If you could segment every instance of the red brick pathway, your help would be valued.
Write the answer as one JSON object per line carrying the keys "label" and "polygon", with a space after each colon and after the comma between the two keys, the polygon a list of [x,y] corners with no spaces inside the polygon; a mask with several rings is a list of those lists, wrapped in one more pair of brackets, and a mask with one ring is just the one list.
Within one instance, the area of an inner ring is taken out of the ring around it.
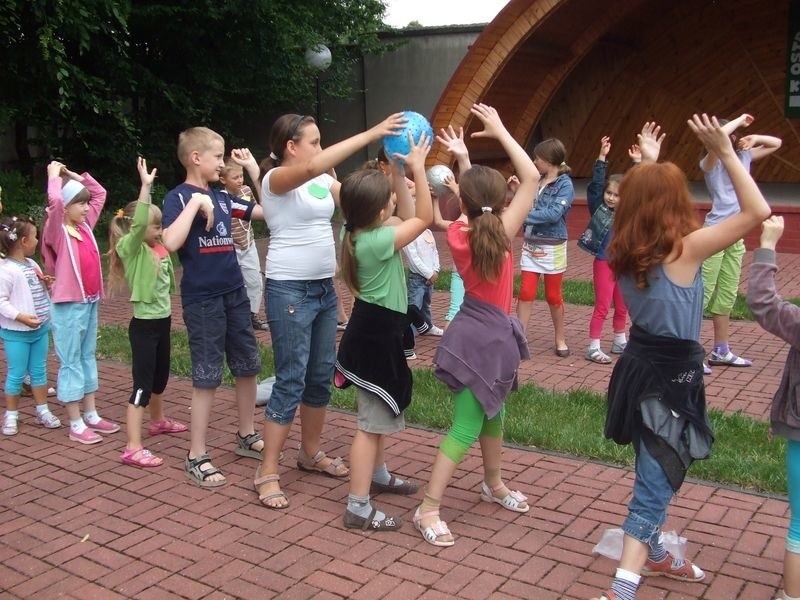
{"label": "red brick pathway", "polygon": [[[615,563],[590,552],[605,528],[620,526],[633,480],[628,470],[523,448],[507,448],[504,457],[507,479],[529,496],[533,509],[523,516],[479,501],[477,489],[481,475],[479,451],[473,449],[458,470],[442,513],[458,540],[453,548],[437,549],[425,543],[409,523],[393,535],[344,531],[340,521],[348,486],[343,482],[293,469],[300,430],[294,425],[281,475],[292,504],[285,512],[259,507],[251,482],[256,462],[233,454],[236,417],[232,390],[221,389],[216,402],[217,420],[208,432],[211,454],[230,480],[227,486],[212,492],[194,487],[181,472],[189,435],[149,438],[146,446],[167,460],[163,467],[148,472],[118,463],[125,436],[118,432],[94,447],[69,443],[65,429],[50,432],[33,424],[33,407],[23,402],[19,435],[0,439],[0,597],[5,598],[305,598],[588,598],[607,584]],[[779,585],[788,513],[786,500],[697,483],[687,483],[675,500],[665,529],[675,529],[689,539],[688,555],[707,571],[706,582],[689,584],[656,578],[646,581],[638,596],[644,600],[690,598],[717,600],[739,598],[770,599]],[[751,324],[736,324],[733,331],[737,351],[757,359],[753,369],[717,369],[708,386],[712,405],[763,417],[786,351]],[[577,356],[562,360],[552,356],[549,319],[529,333],[535,356],[523,369],[524,378],[557,390],[584,386],[603,390],[609,370],[581,359],[589,308],[568,307],[569,341]],[[440,437],[438,433],[412,428],[388,439],[389,468],[404,476],[426,480]],[[99,407],[105,416],[122,420],[129,391],[129,368],[103,361]],[[325,431],[324,450],[346,456],[355,420],[349,414],[332,412]],[[189,422],[190,382],[174,378],[168,387],[172,416]],[[418,499],[381,495],[376,503],[409,519]],[[784,294],[800,296],[799,270],[782,257]],[[111,300],[101,310],[103,322],[126,322],[129,314],[123,300]],[[589,262],[572,246],[570,275],[587,279]],[[421,338],[417,366],[429,364],[435,339]],[[444,312],[447,294],[436,293],[434,313],[438,320]],[[703,324],[704,342],[708,341],[710,324]]]}

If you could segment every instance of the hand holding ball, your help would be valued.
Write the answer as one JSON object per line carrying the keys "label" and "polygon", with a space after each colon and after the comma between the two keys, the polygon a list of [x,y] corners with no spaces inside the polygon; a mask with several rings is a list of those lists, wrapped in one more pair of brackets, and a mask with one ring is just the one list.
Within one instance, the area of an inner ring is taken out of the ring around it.
{"label": "hand holding ball", "polygon": [[429,168],[426,174],[427,180],[433,191],[438,197],[442,197],[452,193],[452,192],[445,182],[447,178],[454,178],[454,175],[450,168],[445,165],[439,164]]}
{"label": "hand holding ball", "polygon": [[410,133],[415,144],[419,142],[420,138],[423,134],[427,135],[429,139],[433,139],[433,130],[427,119],[422,115],[416,112],[410,111],[404,111],[403,116],[407,121],[404,128],[398,131],[398,135],[383,137],[383,145],[387,158],[392,160],[395,154],[406,155],[411,151],[408,135]]}

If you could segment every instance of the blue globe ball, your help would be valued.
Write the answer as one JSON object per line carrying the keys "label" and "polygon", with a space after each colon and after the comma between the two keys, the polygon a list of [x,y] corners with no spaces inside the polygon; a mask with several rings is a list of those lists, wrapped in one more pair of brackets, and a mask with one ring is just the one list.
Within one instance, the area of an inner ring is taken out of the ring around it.
{"label": "blue globe ball", "polygon": [[407,133],[410,132],[415,143],[418,143],[423,133],[427,134],[430,140],[433,141],[433,130],[427,119],[422,115],[416,112],[410,111],[404,111],[403,116],[407,121],[405,126],[396,136],[385,136],[383,139],[383,145],[387,158],[392,159],[395,153],[404,155],[409,153],[410,147]]}

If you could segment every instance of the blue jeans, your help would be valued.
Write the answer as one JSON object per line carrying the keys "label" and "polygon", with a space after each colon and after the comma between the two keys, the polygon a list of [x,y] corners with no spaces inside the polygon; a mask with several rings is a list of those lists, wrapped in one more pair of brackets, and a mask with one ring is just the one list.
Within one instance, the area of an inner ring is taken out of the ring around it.
{"label": "blue jeans", "polygon": [[35,387],[45,385],[47,381],[46,366],[49,343],[50,323],[47,322],[38,329],[26,331],[0,329],[0,336],[3,340],[6,354],[7,368],[7,375],[5,385],[5,394],[17,397],[21,392],[23,380],[29,372],[31,380],[31,386]]}
{"label": "blue jeans", "polygon": [[299,281],[268,279],[265,284],[267,311],[273,348],[276,379],[265,413],[266,420],[284,425],[291,423],[297,408],[301,402],[309,407],[325,407],[330,401],[336,351],[337,297],[332,278]]}
{"label": "blue jeans", "polygon": [[99,302],[82,303],[76,302],[65,302],[63,303],[53,303],[51,309],[51,318],[54,347],[60,363],[58,375],[57,392],[58,400],[62,402],[74,402],[82,400],[86,394],[94,392],[98,389],[98,378],[96,360],[96,349]]}
{"label": "blue jeans", "polygon": [[433,286],[426,283],[426,279],[422,276],[413,272],[409,272],[407,286],[407,295],[408,303],[413,305],[420,309],[425,319],[426,324],[430,327],[432,325],[431,310],[432,292]]}
{"label": "blue jeans", "polygon": [[648,451],[644,443],[640,441],[636,460],[633,496],[628,506],[629,513],[622,526],[624,532],[634,538],[651,546],[658,542],[659,531],[666,518],[666,509],[673,495],[673,490],[661,466]]}

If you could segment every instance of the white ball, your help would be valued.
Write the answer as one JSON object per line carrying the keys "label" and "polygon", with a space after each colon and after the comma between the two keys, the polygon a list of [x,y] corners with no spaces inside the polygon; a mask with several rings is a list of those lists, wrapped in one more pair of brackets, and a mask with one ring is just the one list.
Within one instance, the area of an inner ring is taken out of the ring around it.
{"label": "white ball", "polygon": [[321,43],[306,50],[305,55],[305,60],[308,65],[315,70],[322,71],[326,70],[332,64],[332,57],[330,49]]}
{"label": "white ball", "polygon": [[433,166],[427,170],[426,175],[428,182],[437,196],[442,196],[451,191],[445,184],[445,180],[449,177],[454,177],[454,175],[450,168],[445,165],[438,164]]}

